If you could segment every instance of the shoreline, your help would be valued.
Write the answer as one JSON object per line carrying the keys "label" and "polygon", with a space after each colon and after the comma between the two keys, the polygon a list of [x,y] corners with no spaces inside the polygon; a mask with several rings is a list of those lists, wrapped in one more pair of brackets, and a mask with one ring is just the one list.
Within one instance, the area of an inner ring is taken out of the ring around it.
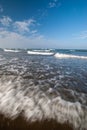
{"label": "shoreline", "polygon": [[56,123],[58,122],[54,120],[50,120],[38,121],[32,122],[34,123],[26,121],[22,116],[17,117],[16,119],[12,120],[8,118],[7,118],[0,114],[0,130],[73,130],[73,128],[69,125],[67,123],[65,124]]}

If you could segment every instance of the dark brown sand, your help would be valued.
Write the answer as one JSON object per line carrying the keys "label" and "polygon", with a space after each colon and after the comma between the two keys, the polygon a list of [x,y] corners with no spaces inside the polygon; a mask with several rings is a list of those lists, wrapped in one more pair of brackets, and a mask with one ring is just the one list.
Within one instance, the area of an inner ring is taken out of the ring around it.
{"label": "dark brown sand", "polygon": [[54,120],[49,120],[51,121],[45,120],[40,122],[36,121],[37,122],[30,123],[27,121],[22,117],[21,116],[13,120],[6,118],[2,115],[0,115],[0,130],[74,130],[67,124],[60,124],[58,123]]}

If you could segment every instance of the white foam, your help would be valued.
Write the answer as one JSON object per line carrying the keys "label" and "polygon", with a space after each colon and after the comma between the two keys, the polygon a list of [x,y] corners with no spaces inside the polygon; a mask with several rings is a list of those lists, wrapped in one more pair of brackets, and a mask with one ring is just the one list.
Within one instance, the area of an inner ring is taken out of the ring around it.
{"label": "white foam", "polygon": [[49,52],[45,52],[33,51],[27,51],[28,54],[35,55],[53,55],[55,53]]}
{"label": "white foam", "polygon": [[72,58],[83,59],[87,59],[87,57],[86,56],[82,56],[72,55],[64,54],[56,53],[54,56],[57,58],[61,58],[59,59],[66,58]]}
{"label": "white foam", "polygon": [[8,49],[4,49],[5,52],[21,52],[18,50],[14,50]]}
{"label": "white foam", "polygon": [[41,50],[37,49],[39,50],[34,50],[32,51],[39,52],[50,52],[52,50],[48,49],[39,49]]}
{"label": "white foam", "polygon": [[[77,129],[82,130],[87,128],[87,108],[86,106],[82,106],[79,102],[72,103],[68,101],[63,100],[60,96],[56,96],[55,98],[51,98],[50,100],[49,94],[45,93],[46,92],[41,91],[40,86],[29,85],[31,84],[31,80],[30,79],[28,86],[30,87],[23,87],[21,83],[24,80],[19,77],[13,82],[14,76],[8,76],[6,80],[5,77],[2,77],[2,81],[0,78],[0,113],[4,114],[6,116],[11,118],[15,118],[22,112],[23,112],[23,116],[28,120],[33,122],[34,121],[39,120],[50,119],[54,119],[61,123],[65,123],[67,122],[71,124],[74,128],[74,130]],[[52,89],[47,90],[52,92]],[[12,81],[10,80],[11,78],[12,80]]]}

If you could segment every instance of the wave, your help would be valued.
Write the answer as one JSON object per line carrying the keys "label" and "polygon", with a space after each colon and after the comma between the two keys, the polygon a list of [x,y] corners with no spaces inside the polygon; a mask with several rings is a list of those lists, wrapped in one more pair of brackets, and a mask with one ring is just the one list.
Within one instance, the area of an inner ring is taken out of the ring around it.
{"label": "wave", "polygon": [[9,49],[4,49],[5,52],[21,52],[19,50],[15,50]]}
{"label": "wave", "polygon": [[[66,122],[72,125],[74,129],[75,130],[77,129],[82,130],[87,128],[87,107],[82,105],[78,102],[74,102],[72,103],[68,101],[66,101],[59,96],[57,95],[56,97],[50,98],[49,94],[51,93],[52,95],[52,89],[47,89],[49,90],[45,92],[41,90],[40,86],[36,85],[35,87],[32,83],[32,80],[29,80],[29,83],[27,87],[21,84],[22,82],[23,84],[23,80],[21,77],[15,78],[15,76],[8,76],[7,78],[3,77],[0,80],[0,113],[5,115],[5,117],[8,117],[14,119],[16,118],[22,113],[26,120],[33,122],[36,121],[46,120],[51,120],[51,119],[55,120],[60,123],[66,123]],[[4,84],[3,82],[4,80]]]}
{"label": "wave", "polygon": [[48,49],[35,49],[37,50],[33,50],[31,51],[40,52],[50,52],[52,50]]}
{"label": "wave", "polygon": [[35,55],[49,55],[47,56],[52,55],[55,53],[51,52],[46,52],[34,51],[27,51],[28,54]]}
{"label": "wave", "polygon": [[54,56],[57,58],[61,58],[59,59],[66,58],[70,58],[83,59],[87,59],[87,56],[83,56],[73,55],[64,54],[56,53]]}

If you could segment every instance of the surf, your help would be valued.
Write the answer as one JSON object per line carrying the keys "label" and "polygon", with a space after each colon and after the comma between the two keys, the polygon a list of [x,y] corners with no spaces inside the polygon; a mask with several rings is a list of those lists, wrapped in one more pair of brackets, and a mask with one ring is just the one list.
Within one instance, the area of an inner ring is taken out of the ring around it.
{"label": "surf", "polygon": [[83,56],[75,55],[69,54],[71,55],[67,54],[57,53],[54,55],[56,58],[62,59],[66,58],[64,59],[70,58],[83,59],[87,59],[87,56]]}
{"label": "surf", "polygon": [[55,54],[52,52],[48,52],[44,51],[46,52],[42,51],[27,51],[28,54],[33,55],[48,55],[49,56]]}
{"label": "surf", "polygon": [[21,51],[17,50],[9,49],[4,49],[5,52],[16,52],[14,53],[19,52]]}

